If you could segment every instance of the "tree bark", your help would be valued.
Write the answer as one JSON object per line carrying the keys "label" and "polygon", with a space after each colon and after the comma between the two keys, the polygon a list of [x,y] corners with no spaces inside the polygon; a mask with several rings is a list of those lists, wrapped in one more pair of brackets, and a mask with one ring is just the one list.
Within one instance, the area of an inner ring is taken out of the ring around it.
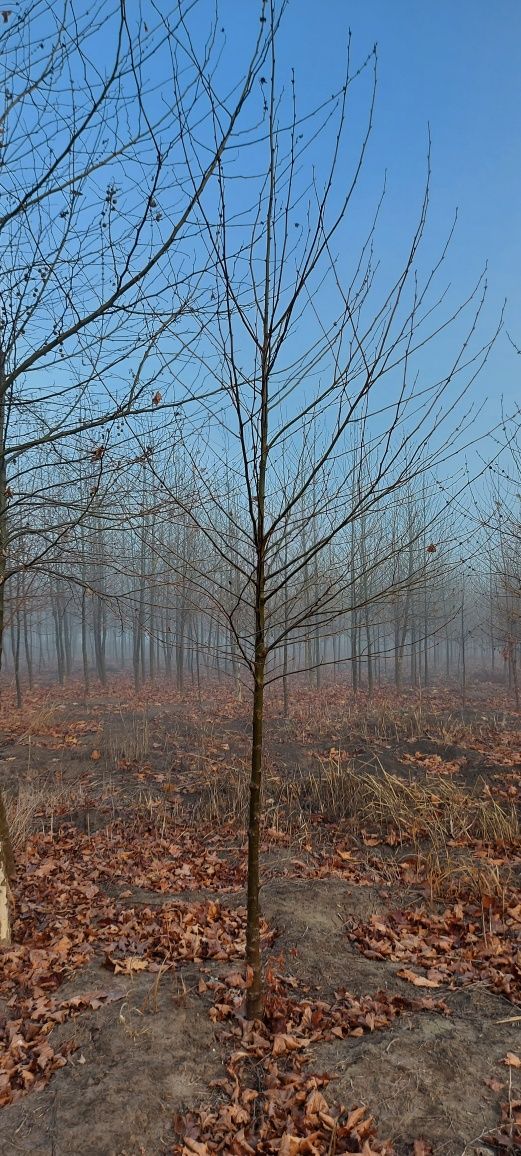
{"label": "tree bark", "polygon": [[11,942],[10,897],[9,880],[14,873],[14,860],[4,801],[0,790],[0,944],[7,945]]}
{"label": "tree bark", "polygon": [[260,939],[260,843],[263,731],[265,660],[263,644],[259,642],[256,648],[254,677],[253,710],[252,718],[253,724],[249,811],[248,836],[248,866],[246,956],[249,986],[247,992],[246,1014],[248,1019],[258,1019],[262,1017],[263,1007],[262,973]]}

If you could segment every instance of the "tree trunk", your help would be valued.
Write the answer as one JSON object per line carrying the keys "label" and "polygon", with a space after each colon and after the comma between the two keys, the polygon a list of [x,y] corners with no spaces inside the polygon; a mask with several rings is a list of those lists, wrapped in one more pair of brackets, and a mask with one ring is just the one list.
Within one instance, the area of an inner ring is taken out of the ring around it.
{"label": "tree trunk", "polygon": [[10,893],[9,880],[14,873],[14,861],[4,801],[0,790],[0,944],[8,945],[11,941],[10,904]]}
{"label": "tree trunk", "polygon": [[55,648],[58,673],[58,679],[60,686],[63,686],[65,679],[65,663],[63,643],[63,625],[62,610],[59,598],[57,594],[52,600],[52,611],[55,628]]}
{"label": "tree trunk", "polygon": [[134,617],[133,652],[133,666],[135,691],[138,692],[140,688],[141,682],[140,674],[141,666],[142,632],[140,610],[137,610]]}
{"label": "tree trunk", "polygon": [[17,606],[11,625],[11,641],[15,680],[17,708],[21,709],[23,704],[23,700],[20,676],[20,660],[21,638],[21,627],[19,606]]}
{"label": "tree trunk", "polygon": [[33,662],[32,639],[32,632],[28,617],[24,590],[23,621],[24,649],[29,689],[32,690],[33,686]]}
{"label": "tree trunk", "polygon": [[72,674],[73,664],[73,654],[70,617],[68,611],[64,609],[63,618],[63,627],[64,649],[65,666],[67,678],[70,678]]}
{"label": "tree trunk", "polygon": [[464,607],[464,600],[462,596],[461,609],[461,680],[462,702],[463,708],[466,704],[466,647],[465,630]]}
{"label": "tree trunk", "polygon": [[82,594],[81,617],[81,631],[83,672],[85,693],[88,694],[89,690],[89,672],[88,649],[87,629],[86,608],[86,592],[84,589]]}
{"label": "tree trunk", "polygon": [[7,568],[8,535],[7,512],[7,475],[5,453],[6,425],[5,359],[3,352],[0,348],[0,669],[1,671],[4,643],[5,615],[5,591]]}
{"label": "tree trunk", "polygon": [[358,673],[358,658],[357,641],[358,637],[357,620],[356,612],[352,610],[351,639],[351,656],[352,678],[352,684],[353,694],[356,695],[358,691],[359,684]]}
{"label": "tree trunk", "polygon": [[516,709],[520,710],[520,699],[518,679],[517,668],[517,646],[515,641],[512,646],[512,657],[511,661],[512,667],[512,679],[515,697]]}
{"label": "tree trunk", "polygon": [[260,905],[259,901],[260,881],[260,839],[263,732],[265,663],[264,646],[258,639],[256,647],[254,675],[253,708],[252,718],[253,726],[248,833],[248,865],[246,957],[249,985],[247,993],[246,1015],[249,1020],[262,1018],[263,1004],[262,973],[260,942]]}
{"label": "tree trunk", "polygon": [[184,676],[185,654],[184,640],[185,630],[185,615],[184,606],[178,604],[176,614],[176,674],[177,688],[179,693],[183,693],[184,687]]}
{"label": "tree trunk", "polygon": [[94,641],[96,665],[98,677],[101,684],[105,686],[107,681],[106,668],[106,629],[104,600],[101,596],[97,596],[94,609],[93,620]]}

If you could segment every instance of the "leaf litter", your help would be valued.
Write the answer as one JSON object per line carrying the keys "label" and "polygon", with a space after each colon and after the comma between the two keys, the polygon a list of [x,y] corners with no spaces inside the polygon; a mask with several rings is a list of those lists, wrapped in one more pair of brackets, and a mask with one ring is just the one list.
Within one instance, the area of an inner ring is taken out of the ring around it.
{"label": "leaf litter", "polygon": [[[244,1022],[244,910],[237,904],[244,884],[243,835],[230,824],[219,833],[192,822],[186,810],[160,823],[120,815],[95,832],[81,833],[73,823],[29,838],[19,872],[14,944],[2,953],[0,1040],[0,1106],[43,1088],[54,1073],[68,1064],[75,1043],[72,1038],[53,1045],[53,1028],[123,998],[120,990],[110,988],[111,975],[131,981],[137,973],[198,967],[200,994],[226,1053],[226,1076],[203,1107],[176,1116],[173,1153],[300,1153],[393,1152],[391,1141],[378,1137],[374,1108],[336,1103],[331,1074],[310,1071],[314,1045],[321,1041],[359,1040],[390,1028],[401,1017],[424,1012],[448,1017],[446,993],[479,983],[514,1002],[520,1000],[521,892],[508,883],[497,895],[463,896],[445,906],[429,901],[417,849],[401,871],[402,882],[426,897],[398,909],[391,907],[345,928],[346,941],[371,960],[390,961],[398,978],[418,990],[418,998],[381,992],[357,997],[342,988],[326,999],[291,976],[270,969],[266,1023],[252,1025]],[[309,827],[299,845],[275,825],[264,831],[264,847],[294,848],[282,871],[283,878],[335,878],[363,886],[378,884],[391,899],[395,882],[373,848],[400,845],[408,833],[366,831],[354,842],[348,824],[331,832],[321,823]],[[101,718],[56,719],[56,710],[46,718],[45,695],[34,693],[29,726],[6,711],[6,729],[13,742],[32,742],[45,750],[71,752],[84,758],[86,784],[92,784],[105,755]],[[513,801],[521,781],[518,737],[485,724],[468,745],[492,770],[483,792]],[[492,1078],[488,1087],[500,1098],[500,1121],[483,1139],[498,1151],[515,1149],[520,1140],[520,1102]],[[117,756],[123,806],[130,781],[152,781],[167,798],[173,784],[159,762],[165,745],[157,742],[151,762]],[[233,730],[206,744],[205,774],[222,774],[236,739],[233,727],[242,709],[230,696],[218,713]],[[467,756],[414,752],[402,762],[431,776],[465,777]],[[94,958],[106,966],[107,984],[60,1000],[60,986],[74,975],[80,975]],[[328,712],[313,713],[316,696],[305,692],[295,705],[295,719],[314,742]],[[179,791],[198,792],[200,750],[184,760],[187,771]],[[468,839],[474,854],[502,863],[509,858],[508,848]],[[332,724],[328,747],[337,757],[350,746]],[[516,1073],[518,1052],[505,1050],[495,1058],[507,1072]],[[410,1150],[417,1156],[432,1152],[428,1138],[416,1138]],[[168,713],[167,697],[148,691],[147,703]],[[263,924],[264,948],[272,950],[275,930]],[[330,710],[343,707],[341,694],[328,692]],[[158,902],[134,901],[140,887]],[[93,796],[88,805],[103,811],[103,804]],[[106,719],[114,707],[114,700],[103,705]]]}

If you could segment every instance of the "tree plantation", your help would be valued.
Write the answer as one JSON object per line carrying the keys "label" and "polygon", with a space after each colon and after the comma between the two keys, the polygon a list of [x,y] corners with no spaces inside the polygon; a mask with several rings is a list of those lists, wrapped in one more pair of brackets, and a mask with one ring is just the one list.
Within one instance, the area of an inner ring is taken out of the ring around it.
{"label": "tree plantation", "polygon": [[[213,547],[191,516],[203,517],[205,496],[196,492],[192,471],[168,483],[172,498],[163,501],[146,460],[130,468],[121,493],[116,475],[74,529],[38,564],[26,571],[11,558],[13,571],[6,590],[3,666],[22,702],[27,691],[40,682],[63,685],[79,676],[87,689],[121,672],[132,677],[137,692],[145,684],[168,679],[182,691],[212,678],[244,697],[249,692],[241,641],[251,627],[245,598],[241,604],[236,564],[239,535],[247,533],[236,506],[232,525],[233,494],[214,490],[222,512],[222,530]],[[355,520],[316,564],[302,567],[277,598],[278,626],[289,625],[289,607],[306,614],[306,621],[292,624],[282,640],[273,632],[274,647],[267,677],[280,683],[289,700],[299,689],[290,676],[297,672],[310,687],[341,681],[356,690],[388,685],[424,687],[449,678],[465,693],[465,674],[493,672],[497,681],[515,690],[516,647],[519,643],[520,590],[517,582],[516,525],[508,509],[483,508],[481,524],[472,519],[472,537],[457,515],[447,515],[445,498],[427,505],[425,478],[416,493],[407,485],[400,501],[391,495],[376,514]],[[297,549],[306,547],[312,514],[303,507]],[[23,531],[12,518],[9,528],[24,557]],[[45,551],[43,536],[36,549]]]}
{"label": "tree plantation", "polygon": [[[424,88],[399,70],[401,42],[380,1],[366,13],[330,0],[313,50],[316,9],[285,0],[216,7],[205,0],[65,0],[60,6],[38,0],[1,13],[0,300],[0,1123],[3,1151],[108,1156],[274,1153],[486,1156],[521,1146],[519,797],[521,752],[518,658],[521,643],[520,410],[509,385],[519,351],[507,282],[469,240],[445,188],[464,179],[436,143],[436,116],[444,123],[447,99],[436,85],[416,165],[400,135],[402,97],[414,122]],[[404,41],[430,74],[420,19]],[[463,198],[479,207],[486,197],[470,174]],[[493,55],[500,85],[511,75]],[[385,48],[366,38],[375,23]],[[462,30],[453,42],[467,61]],[[479,51],[487,44],[482,12]]]}

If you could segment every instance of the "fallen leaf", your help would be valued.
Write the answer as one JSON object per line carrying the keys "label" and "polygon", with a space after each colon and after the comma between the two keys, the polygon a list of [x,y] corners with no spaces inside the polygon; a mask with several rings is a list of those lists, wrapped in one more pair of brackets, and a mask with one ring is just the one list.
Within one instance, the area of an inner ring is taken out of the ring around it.
{"label": "fallen leaf", "polygon": [[440,986],[440,982],[437,980],[427,978],[427,977],[418,975],[407,969],[402,969],[396,973],[399,977],[404,979],[418,987],[429,988],[436,988]]}
{"label": "fallen leaf", "polygon": [[149,963],[147,960],[137,956],[132,956],[121,960],[111,959],[110,960],[114,967],[115,974],[130,974],[137,971],[143,971],[148,969]]}
{"label": "fallen leaf", "polygon": [[485,1084],[493,1091],[497,1093],[501,1092],[505,1085],[497,1079],[493,1077],[485,1080]]}
{"label": "fallen leaf", "polygon": [[282,1055],[290,1051],[301,1049],[307,1046],[309,1041],[305,1040],[301,1040],[287,1033],[279,1033],[274,1036],[272,1051],[274,1056]]}
{"label": "fallen leaf", "polygon": [[310,1094],[307,1101],[305,1110],[306,1116],[316,1115],[320,1112],[329,1112],[329,1106],[325,1098],[319,1090],[313,1090]]}
{"label": "fallen leaf", "polygon": [[345,1127],[346,1131],[352,1131],[363,1119],[367,1112],[365,1105],[352,1111],[345,1122]]}
{"label": "fallen leaf", "polygon": [[197,1141],[190,1138],[186,1138],[182,1151],[184,1156],[190,1153],[194,1153],[198,1156],[208,1156],[208,1148],[206,1144]]}

